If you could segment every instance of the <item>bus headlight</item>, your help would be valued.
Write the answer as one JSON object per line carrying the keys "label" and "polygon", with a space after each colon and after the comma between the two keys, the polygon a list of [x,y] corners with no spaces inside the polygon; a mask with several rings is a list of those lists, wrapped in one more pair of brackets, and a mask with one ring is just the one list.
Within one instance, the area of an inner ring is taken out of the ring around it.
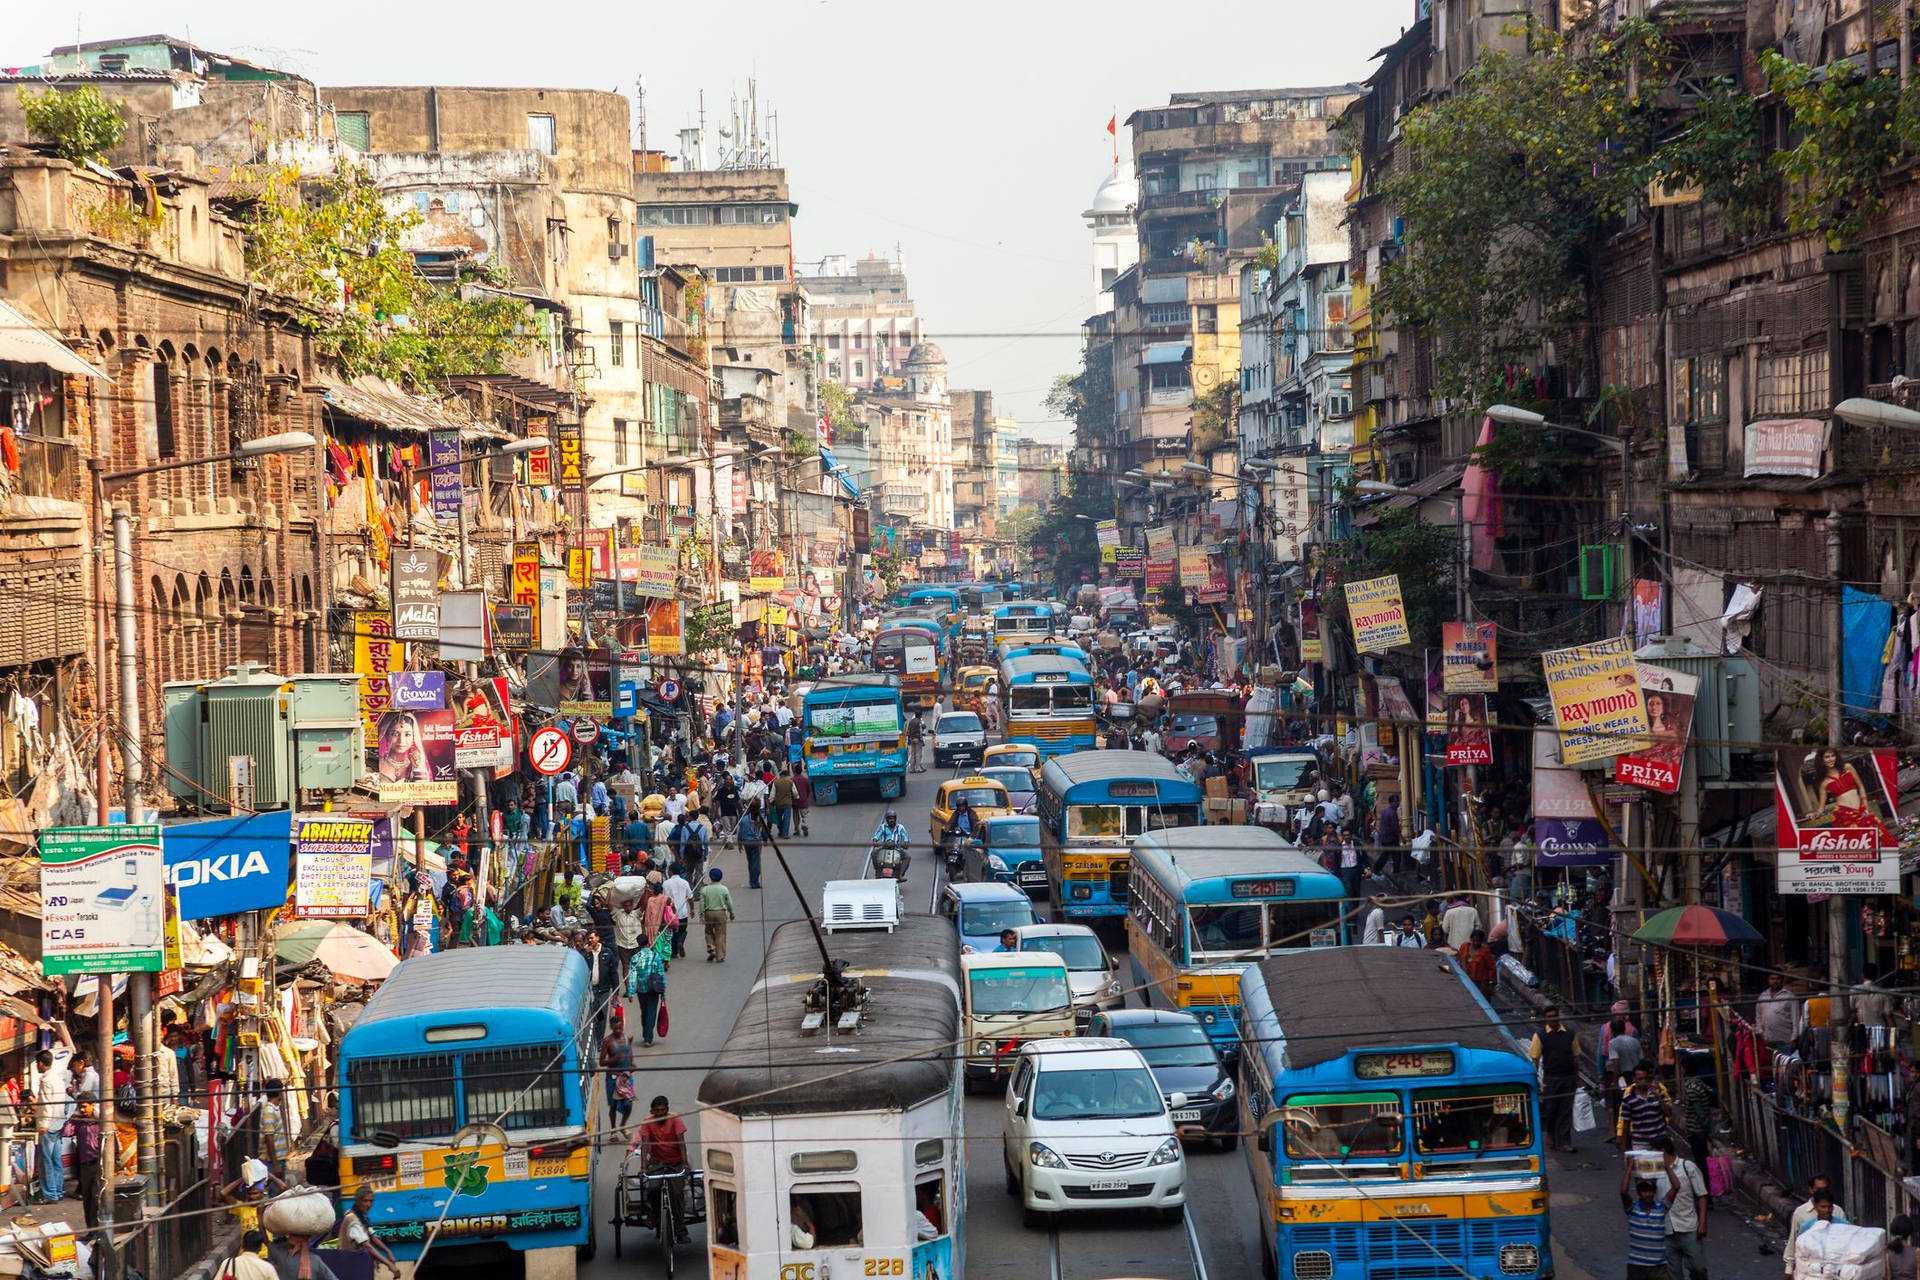
{"label": "bus headlight", "polygon": [[1039,1142],[1029,1142],[1028,1157],[1031,1164],[1036,1167],[1049,1168],[1066,1168],[1066,1162],[1049,1148]]}
{"label": "bus headlight", "polygon": [[1147,1162],[1148,1166],[1163,1166],[1178,1163],[1181,1159],[1181,1148],[1178,1138],[1169,1138],[1154,1152]]}
{"label": "bus headlight", "polygon": [[1081,900],[1090,899],[1092,895],[1092,885],[1085,883],[1074,883],[1072,887],[1072,897]]}
{"label": "bus headlight", "polygon": [[1507,1244],[1500,1249],[1498,1257],[1500,1268],[1504,1275],[1526,1275],[1536,1273],[1540,1266],[1540,1254],[1536,1245],[1524,1243]]}
{"label": "bus headlight", "polygon": [[991,1040],[983,1039],[976,1041],[975,1048],[976,1053],[980,1055],[989,1056],[994,1053],[994,1045]]}

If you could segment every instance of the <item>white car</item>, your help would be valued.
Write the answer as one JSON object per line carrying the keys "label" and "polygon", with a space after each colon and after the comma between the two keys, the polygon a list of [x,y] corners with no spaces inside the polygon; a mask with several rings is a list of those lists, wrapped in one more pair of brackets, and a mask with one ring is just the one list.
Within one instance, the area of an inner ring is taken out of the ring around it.
{"label": "white car", "polygon": [[1020,1197],[1027,1226],[1044,1227],[1056,1212],[1119,1209],[1154,1209],[1170,1222],[1180,1217],[1186,1196],[1186,1162],[1169,1110],[1186,1106],[1185,1094],[1163,1098],[1141,1053],[1118,1038],[1065,1037],[1030,1042],[1024,1046],[1009,1078],[1003,1158],[1008,1193]]}
{"label": "white car", "polygon": [[987,741],[985,728],[979,716],[970,711],[941,713],[935,723],[933,741],[934,761],[936,768],[961,763],[977,763],[983,759]]}
{"label": "white car", "polygon": [[1062,922],[1027,925],[1016,929],[1022,951],[1043,951],[1059,955],[1066,963],[1069,974],[1069,986],[1077,1020],[1084,1024],[1098,1011],[1122,1006],[1124,997],[1116,963],[1091,928],[1082,924]]}

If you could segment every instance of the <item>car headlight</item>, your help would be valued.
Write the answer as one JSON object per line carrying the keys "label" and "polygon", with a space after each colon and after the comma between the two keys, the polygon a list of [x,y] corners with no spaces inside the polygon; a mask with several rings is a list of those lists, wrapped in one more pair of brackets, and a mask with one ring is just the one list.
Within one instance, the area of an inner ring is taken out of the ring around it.
{"label": "car headlight", "polygon": [[990,854],[987,859],[987,864],[990,870],[998,872],[1004,872],[1009,869],[1003,859],[998,855]]}
{"label": "car headlight", "polygon": [[992,1041],[985,1039],[979,1039],[975,1045],[975,1053],[982,1055],[991,1055],[994,1051],[994,1046]]}
{"label": "car headlight", "polygon": [[1211,1095],[1217,1100],[1223,1101],[1234,1097],[1236,1092],[1235,1085],[1231,1079],[1223,1079]]}
{"label": "car headlight", "polygon": [[1044,1145],[1036,1142],[1030,1142],[1028,1148],[1028,1157],[1031,1164],[1036,1167],[1051,1168],[1066,1168],[1066,1162],[1059,1156]]}
{"label": "car headlight", "polygon": [[1106,994],[1110,997],[1119,997],[1122,993],[1122,987],[1117,978],[1108,983]]}
{"label": "car headlight", "polygon": [[1153,1154],[1147,1162],[1149,1166],[1163,1166],[1180,1162],[1182,1154],[1178,1138],[1169,1138]]}

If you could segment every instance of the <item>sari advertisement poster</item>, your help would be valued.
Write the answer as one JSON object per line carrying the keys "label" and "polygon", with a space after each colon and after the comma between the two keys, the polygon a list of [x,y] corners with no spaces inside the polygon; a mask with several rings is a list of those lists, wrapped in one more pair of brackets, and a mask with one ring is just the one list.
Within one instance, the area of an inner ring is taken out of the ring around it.
{"label": "sari advertisement poster", "polygon": [[1777,888],[1780,893],[1829,895],[1898,893],[1900,877],[1898,839],[1895,834],[1896,756],[1894,752],[1820,746],[1784,748],[1776,755]]}
{"label": "sari advertisement poster", "polygon": [[1593,644],[1543,652],[1541,658],[1557,727],[1561,731],[1561,762],[1569,766],[1600,762],[1647,748],[1647,722],[1630,638],[1618,637]]}
{"label": "sari advertisement poster", "polygon": [[1485,694],[1445,694],[1447,738],[1447,766],[1491,765],[1492,761],[1490,728],[1488,718],[1488,701]]}
{"label": "sari advertisement poster", "polygon": [[1145,589],[1149,591],[1173,585],[1175,580],[1176,548],[1174,530],[1168,526],[1147,529],[1146,540]]}
{"label": "sari advertisement poster", "polygon": [[1497,636],[1494,622],[1443,622],[1442,629],[1443,690],[1448,694],[1481,694],[1497,692]]}
{"label": "sari advertisement poster", "polygon": [[749,588],[756,592],[778,592],[786,586],[785,552],[775,549],[752,550],[749,554]]}
{"label": "sari advertisement poster", "polygon": [[606,719],[612,715],[613,688],[611,656],[609,650],[568,648],[558,655],[556,708],[561,714]]}
{"label": "sari advertisement poster", "polygon": [[377,737],[376,796],[382,803],[454,803],[459,798],[455,752],[456,711],[450,709],[427,711],[389,711],[380,716]]}
{"label": "sari advertisement poster", "polygon": [[646,644],[649,657],[682,656],[685,652],[683,620],[680,600],[663,600],[650,603],[646,610]]}
{"label": "sari advertisement poster", "polygon": [[1360,652],[1382,652],[1411,643],[1398,576],[1391,573],[1382,577],[1345,583],[1344,588],[1355,646]]}
{"label": "sari advertisement poster", "polygon": [[1621,755],[1615,762],[1615,781],[1671,795],[1679,790],[1699,680],[1696,675],[1648,664],[1637,665],[1637,677],[1648,722],[1649,744],[1645,750]]}

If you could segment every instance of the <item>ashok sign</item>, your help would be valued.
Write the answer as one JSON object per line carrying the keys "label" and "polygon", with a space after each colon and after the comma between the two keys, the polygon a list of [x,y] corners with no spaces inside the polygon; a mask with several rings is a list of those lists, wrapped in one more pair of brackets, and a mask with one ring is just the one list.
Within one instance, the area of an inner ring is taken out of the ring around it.
{"label": "ashok sign", "polygon": [[1777,891],[1784,894],[1878,894],[1899,892],[1900,870],[1899,843],[1893,832],[1896,758],[1894,752],[1798,747],[1781,750],[1776,760]]}

